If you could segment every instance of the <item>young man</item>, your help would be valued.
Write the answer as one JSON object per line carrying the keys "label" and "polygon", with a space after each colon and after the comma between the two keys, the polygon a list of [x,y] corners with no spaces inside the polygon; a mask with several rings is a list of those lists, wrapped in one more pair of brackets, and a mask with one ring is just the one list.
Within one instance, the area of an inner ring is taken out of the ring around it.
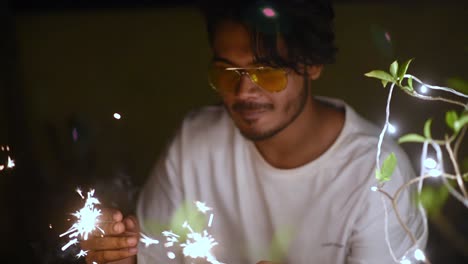
{"label": "young man", "polygon": [[[222,8],[210,6],[204,9],[214,57],[209,76],[211,85],[217,90],[224,106],[211,106],[189,114],[165,154],[161,158],[141,194],[137,210],[139,226],[135,217],[123,218],[118,211],[106,211],[105,216],[114,222],[106,225],[107,236],[83,242],[82,247],[89,250],[88,263],[121,260],[125,263],[134,263],[139,227],[146,234],[164,240],[155,226],[164,224],[176,229],[177,216],[184,215],[184,204],[202,200],[211,208],[216,217],[209,231],[219,244],[211,251],[219,261],[226,263],[255,263],[263,261],[286,263],[393,263],[384,235],[384,211],[379,194],[369,191],[374,184],[375,158],[379,130],[363,119],[350,107],[340,100],[310,96],[314,81],[319,78],[324,64],[332,62],[335,54],[334,37],[332,29],[333,11],[329,1],[269,1],[248,5],[240,3],[224,3]],[[383,146],[384,155],[395,151],[399,162],[392,181],[384,188],[391,193],[414,175],[406,155],[393,142],[385,142]],[[183,259],[180,253],[173,261],[167,255],[168,249],[161,245],[146,247],[142,245],[138,248],[138,263],[175,263]],[[401,257],[412,244],[392,212],[389,218],[389,240],[397,256]],[[409,193],[405,193],[398,202],[404,219],[413,232],[420,233],[422,221],[411,204]]]}

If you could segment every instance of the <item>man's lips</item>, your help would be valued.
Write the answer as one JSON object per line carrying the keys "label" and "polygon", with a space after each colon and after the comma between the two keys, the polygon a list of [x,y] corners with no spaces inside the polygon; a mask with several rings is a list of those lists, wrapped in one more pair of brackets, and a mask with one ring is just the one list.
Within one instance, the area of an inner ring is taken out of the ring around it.
{"label": "man's lips", "polygon": [[244,110],[239,110],[235,111],[242,119],[246,120],[251,121],[255,120],[259,118],[266,112],[268,112],[264,109],[242,109]]}
{"label": "man's lips", "polygon": [[253,121],[259,118],[265,113],[273,109],[273,105],[270,104],[245,101],[239,101],[241,102],[237,102],[232,105],[232,111],[239,115],[241,118],[247,121]]}

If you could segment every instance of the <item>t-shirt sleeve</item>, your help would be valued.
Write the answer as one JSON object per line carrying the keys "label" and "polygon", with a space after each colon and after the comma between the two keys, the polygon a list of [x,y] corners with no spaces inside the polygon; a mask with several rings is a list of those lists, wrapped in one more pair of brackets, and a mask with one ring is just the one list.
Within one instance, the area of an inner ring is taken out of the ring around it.
{"label": "t-shirt sleeve", "polygon": [[[385,202],[388,215],[388,240],[393,250],[395,258],[399,261],[412,246],[413,244],[410,238],[399,223],[394,211],[390,200],[379,192],[372,192],[369,185],[369,191],[365,190],[365,195],[359,216],[355,224],[349,241],[350,249],[347,259],[347,263],[354,264],[395,263],[387,243],[385,232],[386,218],[386,214],[383,199]],[[419,248],[424,249],[427,238],[427,234],[423,234],[423,229],[424,219],[412,199],[415,188],[410,188],[402,192],[397,202],[397,206],[402,219],[406,224],[417,239],[420,238]],[[405,154],[401,153],[400,157],[397,153],[398,164],[391,181],[387,182],[383,189],[393,196],[397,189],[410,179],[414,177],[414,172]]]}
{"label": "t-shirt sleeve", "polygon": [[162,235],[162,231],[168,230],[172,218],[174,213],[181,204],[183,200],[183,194],[181,184],[180,168],[178,168],[180,156],[180,140],[176,137],[173,141],[164,155],[160,158],[149,177],[139,197],[137,208],[137,215],[140,225],[142,233],[150,237],[158,240],[160,244],[147,246],[143,243],[139,242],[138,260],[138,264],[176,263],[180,263],[180,260],[169,258],[168,254],[171,252],[180,255],[169,248],[164,247],[165,239]]}

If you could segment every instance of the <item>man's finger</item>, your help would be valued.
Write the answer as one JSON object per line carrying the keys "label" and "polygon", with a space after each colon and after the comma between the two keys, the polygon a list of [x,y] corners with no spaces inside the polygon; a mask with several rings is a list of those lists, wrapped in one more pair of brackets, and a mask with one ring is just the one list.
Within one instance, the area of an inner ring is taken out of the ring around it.
{"label": "man's finger", "polygon": [[136,247],[135,247],[130,248],[117,250],[95,251],[90,251],[86,257],[86,262],[89,263],[94,263],[92,262],[100,263],[104,263],[121,260],[127,258],[131,257],[136,255],[137,251],[138,251]]}
{"label": "man's finger", "polygon": [[94,232],[95,236],[101,237],[102,235],[109,236],[123,234],[121,233],[125,232],[125,227],[124,223],[119,221],[120,222],[101,222],[99,225],[99,226],[104,232],[104,234],[102,234],[102,232],[98,230],[99,231]]}
{"label": "man's finger", "polygon": [[129,215],[131,216],[127,216],[123,221],[124,225],[125,225],[125,229],[127,232],[131,232],[138,233],[140,232],[140,230],[137,218],[135,216]]}
{"label": "man's finger", "polygon": [[101,211],[101,215],[99,218],[100,220],[104,222],[115,221],[117,222],[122,221],[123,217],[123,215],[119,210],[112,208],[102,208]]}
{"label": "man's finger", "polygon": [[126,248],[136,247],[138,242],[138,236],[126,236],[118,237],[106,236],[104,237],[96,237],[91,239],[85,240],[80,242],[80,245],[83,250],[91,250],[95,251],[102,250],[114,250]]}

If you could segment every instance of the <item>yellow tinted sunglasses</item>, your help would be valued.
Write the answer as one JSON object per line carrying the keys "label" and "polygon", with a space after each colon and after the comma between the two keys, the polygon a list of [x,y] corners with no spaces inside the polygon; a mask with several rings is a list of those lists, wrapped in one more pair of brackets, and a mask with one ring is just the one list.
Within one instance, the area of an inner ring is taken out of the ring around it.
{"label": "yellow tinted sunglasses", "polygon": [[263,66],[247,68],[233,67],[222,67],[214,65],[209,69],[209,83],[214,89],[221,93],[234,92],[238,86],[242,76],[247,75],[252,82],[263,89],[269,92],[279,92],[285,89],[287,84],[287,73],[285,69]]}

